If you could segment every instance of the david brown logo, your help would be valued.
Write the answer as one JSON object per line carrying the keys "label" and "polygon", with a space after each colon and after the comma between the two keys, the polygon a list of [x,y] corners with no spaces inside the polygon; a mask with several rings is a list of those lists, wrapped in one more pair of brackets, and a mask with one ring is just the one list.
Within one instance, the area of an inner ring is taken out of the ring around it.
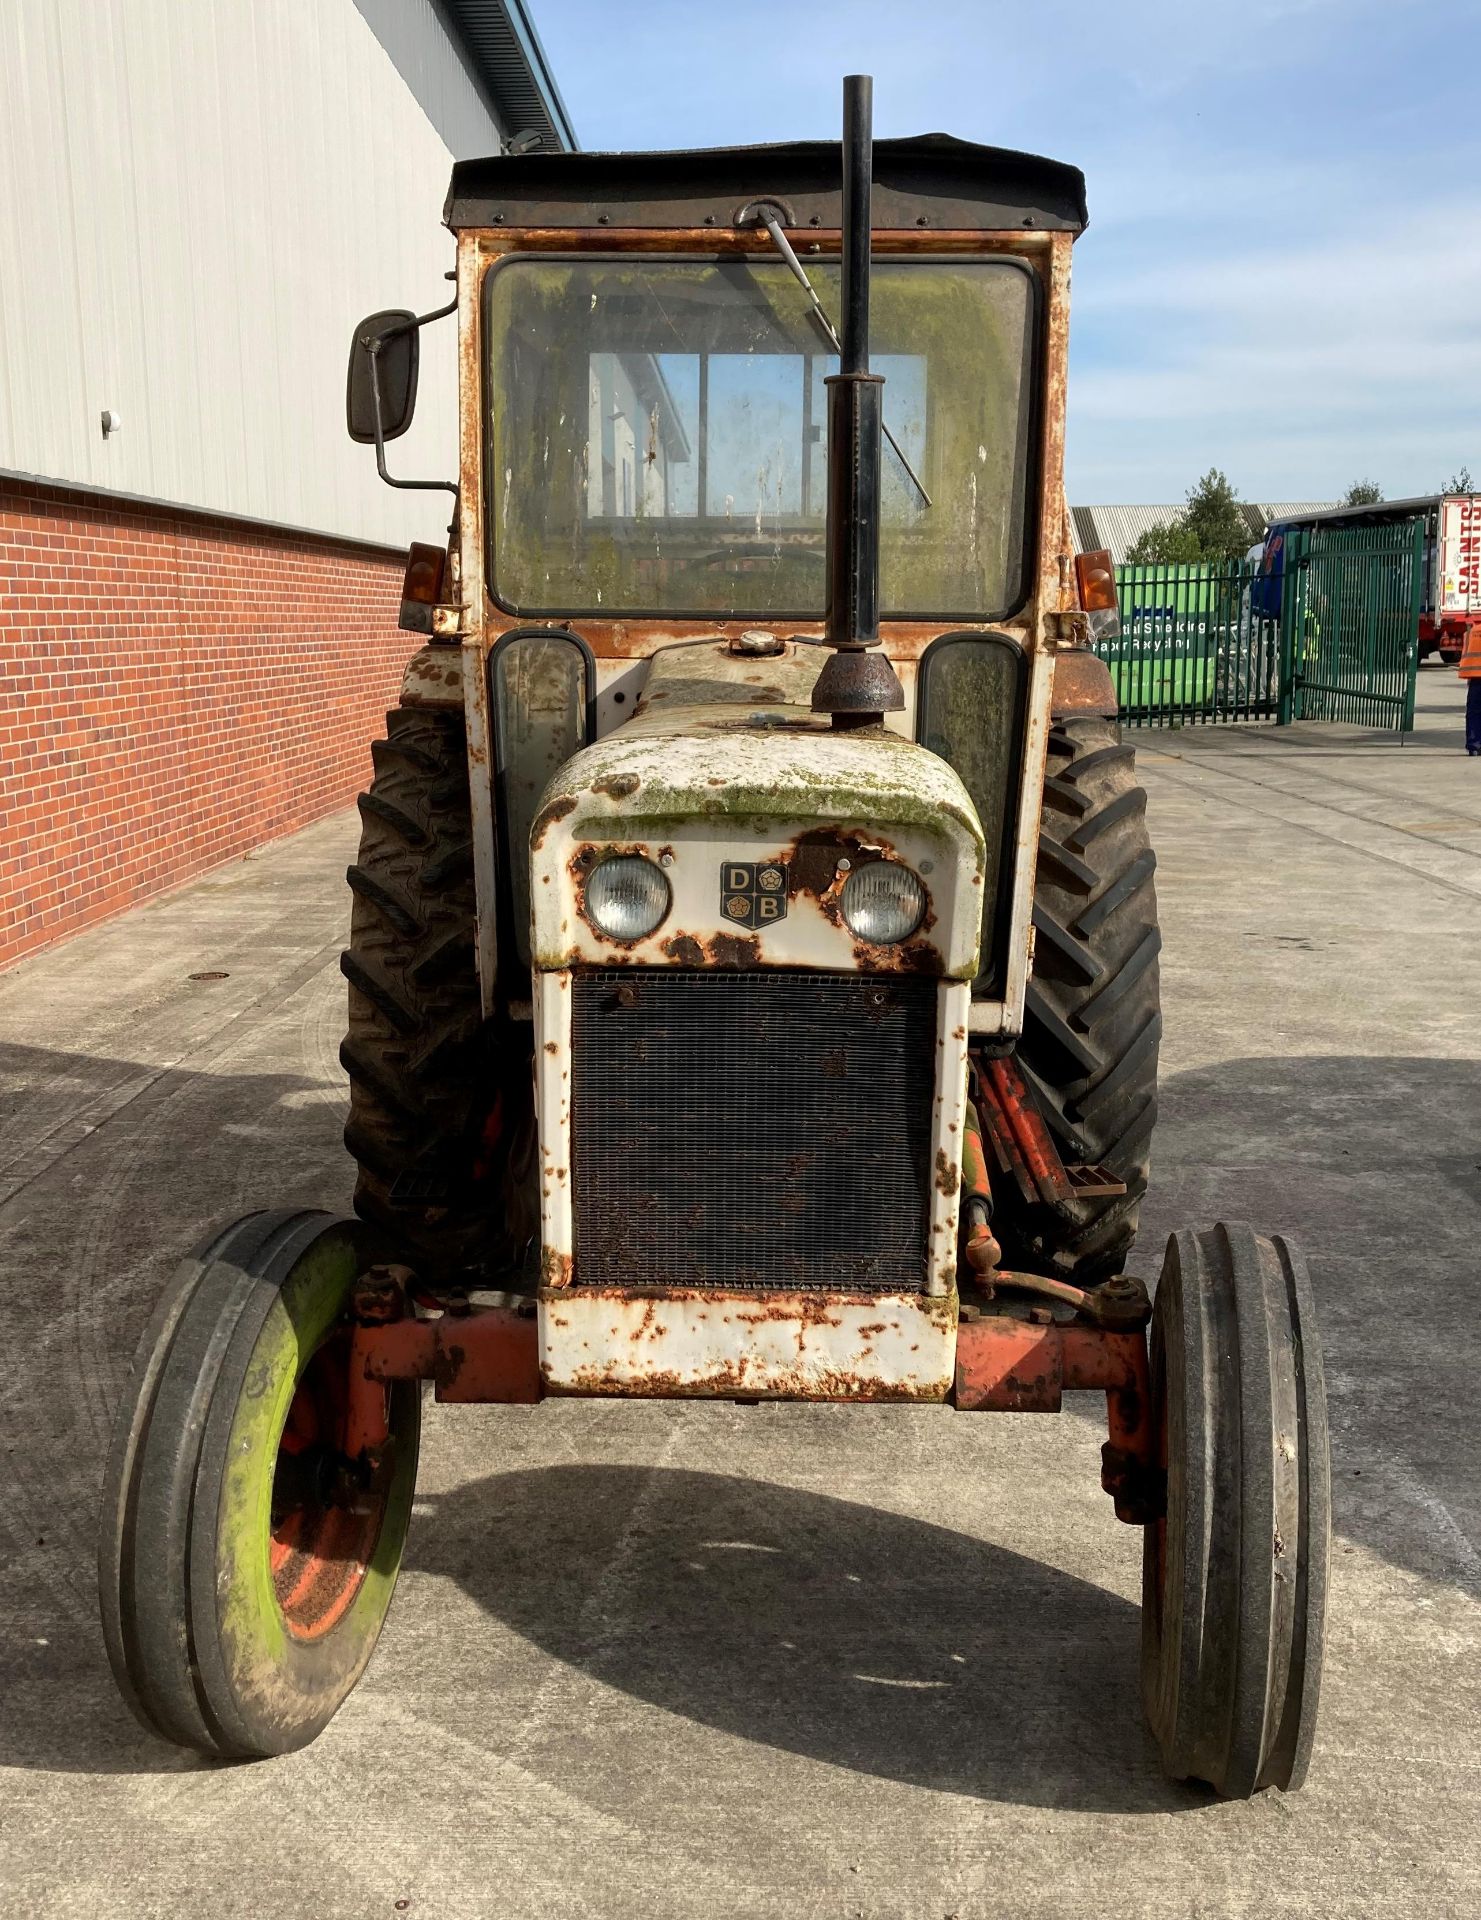
{"label": "david brown logo", "polygon": [[750,863],[726,861],[721,866],[721,900],[723,916],[732,923],[753,926],[773,923],[785,918],[787,907],[787,869],[785,863],[775,861]]}

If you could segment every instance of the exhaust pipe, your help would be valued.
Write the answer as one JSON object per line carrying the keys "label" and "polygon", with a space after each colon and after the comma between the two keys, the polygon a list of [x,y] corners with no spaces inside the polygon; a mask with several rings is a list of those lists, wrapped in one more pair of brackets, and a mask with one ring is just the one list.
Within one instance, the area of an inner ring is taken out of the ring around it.
{"label": "exhaust pipe", "polygon": [[811,709],[830,715],[834,729],[866,726],[905,706],[903,690],[891,662],[873,650],[879,647],[879,564],[882,459],[883,377],[870,373],[868,344],[871,242],[872,78],[857,74],[844,78],[842,312],[840,372],[828,378],[828,448],[826,546],[827,587],[826,641],[834,650],[817,680]]}

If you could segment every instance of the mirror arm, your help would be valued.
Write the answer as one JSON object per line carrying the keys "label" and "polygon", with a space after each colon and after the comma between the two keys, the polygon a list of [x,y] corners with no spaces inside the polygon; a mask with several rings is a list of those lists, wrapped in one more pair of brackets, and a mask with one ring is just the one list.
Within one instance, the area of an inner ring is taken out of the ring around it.
{"label": "mirror arm", "polygon": [[419,329],[427,323],[453,314],[457,309],[458,302],[456,297],[447,305],[373,337],[365,342],[371,366],[371,384],[375,426],[375,448],[377,472],[382,481],[389,486],[401,490],[447,490],[457,497],[459,490],[458,483],[436,480],[405,480],[392,477],[386,469],[381,396],[379,384],[378,356],[384,344],[401,333]]}

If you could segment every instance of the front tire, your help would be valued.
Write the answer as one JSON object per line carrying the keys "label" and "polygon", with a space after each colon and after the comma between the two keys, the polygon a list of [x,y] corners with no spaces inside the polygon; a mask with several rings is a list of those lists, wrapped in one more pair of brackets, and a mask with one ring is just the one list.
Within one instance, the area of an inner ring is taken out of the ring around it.
{"label": "front tire", "polygon": [[260,1758],[302,1747],[315,1737],[346,1698],[370,1659],[394,1590],[412,1503],[419,1442],[419,1385],[400,1381],[389,1391],[389,1439],[373,1467],[343,1457],[349,1331],[343,1320],[353,1282],[363,1268],[364,1229],[356,1222],[306,1210],[251,1215],[216,1234],[180,1266],[141,1343],[115,1433],[105,1484],[99,1559],[100,1601],[109,1659],[121,1691],[141,1724],[165,1740],[214,1758]]}
{"label": "front tire", "polygon": [[1226,1797],[1247,1797],[1270,1786],[1293,1791],[1304,1782],[1313,1743],[1320,1681],[1330,1536],[1330,1472],[1323,1372],[1309,1283],[1300,1253],[1280,1237],[1260,1238],[1244,1225],[1172,1236],[1155,1300],[1151,1336],[1151,1393],[1167,1490],[1165,1518],[1147,1526],[1144,1539],[1142,1689],[1146,1713],[1170,1777],[1205,1781]]}

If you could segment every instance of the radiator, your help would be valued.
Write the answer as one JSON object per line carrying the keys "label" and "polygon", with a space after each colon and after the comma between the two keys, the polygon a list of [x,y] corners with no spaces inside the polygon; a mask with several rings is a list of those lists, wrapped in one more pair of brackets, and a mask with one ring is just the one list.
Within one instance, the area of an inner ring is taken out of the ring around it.
{"label": "radiator", "polygon": [[575,1285],[616,1287],[811,1288],[895,1292],[923,1290],[929,1209],[938,984],[935,980],[771,970],[711,973],[614,969],[575,975],[572,990],[572,1169]]}

